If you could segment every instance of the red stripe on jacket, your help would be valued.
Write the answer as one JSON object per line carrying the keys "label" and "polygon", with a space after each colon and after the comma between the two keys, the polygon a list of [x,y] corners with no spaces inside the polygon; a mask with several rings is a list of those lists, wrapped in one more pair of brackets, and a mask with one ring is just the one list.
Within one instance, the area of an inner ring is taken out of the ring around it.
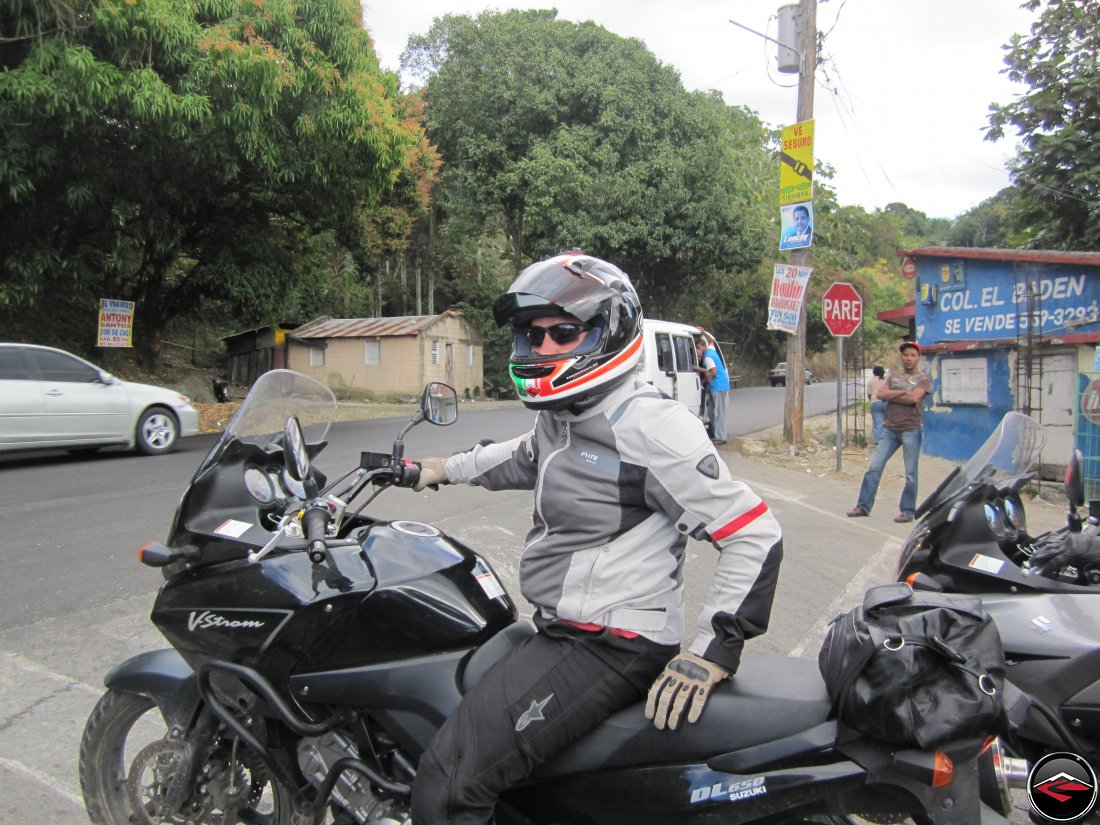
{"label": "red stripe on jacket", "polygon": [[761,501],[757,506],[728,523],[711,534],[712,540],[719,541],[738,531],[759,517],[768,510],[767,504]]}

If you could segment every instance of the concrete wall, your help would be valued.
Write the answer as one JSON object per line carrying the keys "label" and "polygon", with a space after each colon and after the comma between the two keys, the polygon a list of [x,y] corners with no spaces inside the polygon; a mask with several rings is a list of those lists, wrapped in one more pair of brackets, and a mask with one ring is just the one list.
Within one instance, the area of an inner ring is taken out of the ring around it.
{"label": "concrete wall", "polygon": [[[421,378],[418,389],[430,381],[440,381],[453,385],[461,398],[468,389],[472,395],[475,387],[482,387],[484,382],[483,369],[483,348],[472,327],[463,318],[444,315],[438,320],[419,334],[419,361]],[[433,363],[433,343],[436,347],[438,363]],[[472,365],[469,363],[469,346],[473,346]],[[449,359],[447,343],[452,344]]]}
{"label": "concrete wall", "polygon": [[[982,445],[1006,413],[1014,409],[1012,364],[1009,350],[984,350],[936,355],[924,367],[931,375],[933,386],[931,400],[923,411],[924,434],[922,450],[928,454],[956,461],[965,461]],[[943,399],[943,378],[945,365],[958,358],[983,358],[986,365],[988,404],[945,403]]]}

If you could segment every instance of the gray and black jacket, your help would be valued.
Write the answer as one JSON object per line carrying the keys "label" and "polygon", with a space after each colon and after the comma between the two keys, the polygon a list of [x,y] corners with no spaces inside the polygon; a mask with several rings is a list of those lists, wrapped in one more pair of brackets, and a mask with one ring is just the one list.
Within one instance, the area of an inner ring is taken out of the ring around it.
{"label": "gray and black jacket", "polygon": [[733,671],[738,667],[744,640],[766,632],[782,554],[781,528],[765,503],[744,483],[733,479],[697,418],[683,404],[665,398],[651,386],[638,381],[615,390],[594,407],[578,415],[540,411],[533,430],[510,441],[478,447],[451,457],[446,464],[448,480],[493,489],[531,489],[535,491],[533,522],[519,566],[521,592],[546,618],[594,624],[639,634],[662,644],[680,644],[684,633],[684,594],[682,572],[687,535],[710,539],[721,555],[690,651]]}

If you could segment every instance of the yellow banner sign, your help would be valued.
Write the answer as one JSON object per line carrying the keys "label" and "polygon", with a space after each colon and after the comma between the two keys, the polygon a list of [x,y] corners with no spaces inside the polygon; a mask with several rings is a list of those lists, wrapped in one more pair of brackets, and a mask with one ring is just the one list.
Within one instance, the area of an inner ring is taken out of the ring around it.
{"label": "yellow banner sign", "polygon": [[813,148],[814,121],[810,120],[784,127],[781,132],[779,204],[783,205],[812,200]]}

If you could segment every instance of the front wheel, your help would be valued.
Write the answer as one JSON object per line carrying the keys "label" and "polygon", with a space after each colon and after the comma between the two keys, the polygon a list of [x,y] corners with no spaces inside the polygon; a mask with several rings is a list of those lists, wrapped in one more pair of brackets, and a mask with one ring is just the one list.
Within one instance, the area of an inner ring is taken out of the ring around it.
{"label": "front wheel", "polygon": [[268,777],[262,765],[245,748],[235,748],[233,742],[215,740],[182,804],[174,815],[163,815],[157,810],[172,782],[174,768],[179,764],[182,743],[167,738],[163,718],[150,698],[108,689],[87,720],[80,748],[79,777],[88,815],[95,825],[226,825],[237,822],[264,825],[292,825],[292,806],[286,791]]}
{"label": "front wheel", "polygon": [[135,441],[138,450],[147,455],[157,455],[169,452],[177,445],[179,425],[174,414],[165,408],[154,407],[145,411],[140,418],[136,428]]}

